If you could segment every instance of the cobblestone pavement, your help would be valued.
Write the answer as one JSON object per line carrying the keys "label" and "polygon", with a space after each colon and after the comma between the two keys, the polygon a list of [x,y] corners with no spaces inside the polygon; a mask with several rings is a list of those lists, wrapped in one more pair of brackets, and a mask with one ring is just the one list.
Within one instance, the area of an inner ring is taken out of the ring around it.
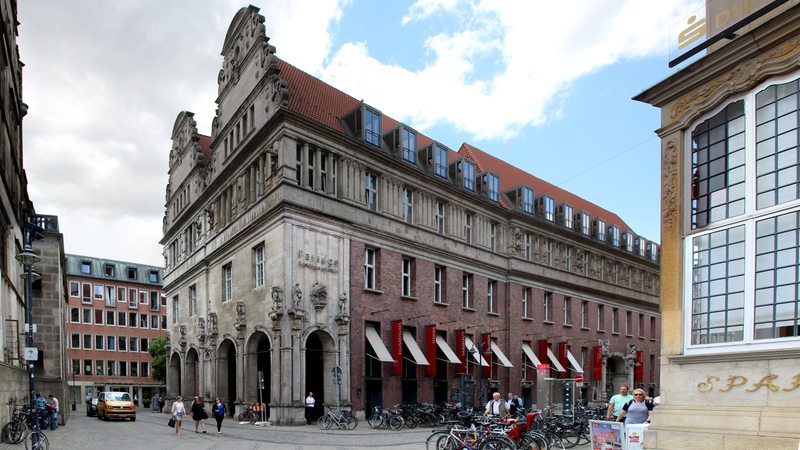
{"label": "cobblestone pavement", "polygon": [[[229,418],[224,419],[221,436],[216,434],[216,422],[212,419],[206,420],[207,434],[195,433],[193,421],[184,422],[181,436],[176,436],[173,429],[166,426],[170,415],[153,413],[141,407],[137,412],[137,421],[101,421],[94,417],[87,417],[83,408],[72,412],[69,422],[55,430],[45,430],[51,450],[73,449],[88,450],[100,449],[111,450],[143,449],[154,450],[250,449],[255,450],[331,450],[364,449],[425,450],[425,441],[432,430],[428,428],[406,429],[398,431],[371,429],[365,421],[361,421],[355,430],[322,430],[315,426],[255,426],[248,423],[242,424]],[[0,449],[24,449],[23,444],[0,444]],[[590,450],[589,444],[574,448],[580,450]]]}

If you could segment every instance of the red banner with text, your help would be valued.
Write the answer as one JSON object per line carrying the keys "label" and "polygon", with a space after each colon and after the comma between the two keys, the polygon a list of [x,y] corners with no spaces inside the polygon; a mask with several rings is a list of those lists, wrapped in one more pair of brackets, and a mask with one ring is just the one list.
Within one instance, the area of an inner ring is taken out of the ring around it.
{"label": "red banner with text", "polygon": [[478,344],[481,355],[488,365],[486,366],[482,366],[482,378],[491,378],[492,372],[492,364],[491,343],[492,341],[490,333],[484,333],[481,337],[481,342],[482,343]]}
{"label": "red banner with text", "polygon": [[601,381],[603,373],[603,359],[602,346],[594,346],[593,349],[593,371],[592,376],[594,381]]}
{"label": "red banner with text", "polygon": [[392,367],[392,375],[402,375],[403,357],[402,358],[403,349],[403,327],[401,319],[391,322],[392,334],[392,356],[394,360]]}
{"label": "red banner with text", "polygon": [[634,371],[634,381],[639,382],[644,382],[644,351],[636,351],[636,365]]}
{"label": "red banner with text", "polygon": [[456,338],[456,348],[455,350],[457,355],[461,361],[460,363],[456,365],[456,375],[462,375],[466,373],[466,366],[467,356],[466,351],[465,340],[466,334],[465,330],[456,330],[455,334]]}
{"label": "red banner with text", "polygon": [[437,352],[436,335],[436,325],[429,325],[425,327],[425,336],[426,356],[429,363],[425,370],[425,375],[431,377],[435,377],[437,366],[437,360],[436,356]]}
{"label": "red banner with text", "polygon": [[566,370],[558,373],[558,378],[570,378],[570,364],[567,355],[569,347],[568,342],[562,342],[558,344],[558,359],[561,364]]}

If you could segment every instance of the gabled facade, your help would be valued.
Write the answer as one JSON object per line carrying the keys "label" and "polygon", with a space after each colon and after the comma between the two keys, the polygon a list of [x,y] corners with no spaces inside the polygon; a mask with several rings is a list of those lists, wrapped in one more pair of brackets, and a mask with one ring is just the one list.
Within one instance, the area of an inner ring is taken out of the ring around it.
{"label": "gabled facade", "polygon": [[[421,402],[483,402],[493,390],[517,392],[528,405],[558,400],[571,405],[574,396],[601,403],[621,384],[635,384],[655,393],[658,389],[659,325],[659,245],[636,235],[618,216],[465,143],[456,151],[278,59],[265,34],[264,19],[253,5],[236,13],[224,41],[215,120],[209,137],[199,134],[190,112],[179,113],[173,129],[163,237],[169,334],[168,395],[219,397],[237,410],[243,402],[264,402],[270,406],[270,421],[303,424],[306,392],[314,391],[318,405],[339,403],[367,416],[375,405]],[[570,381],[585,372],[585,385],[575,392]],[[608,224],[614,232],[590,224]]]}

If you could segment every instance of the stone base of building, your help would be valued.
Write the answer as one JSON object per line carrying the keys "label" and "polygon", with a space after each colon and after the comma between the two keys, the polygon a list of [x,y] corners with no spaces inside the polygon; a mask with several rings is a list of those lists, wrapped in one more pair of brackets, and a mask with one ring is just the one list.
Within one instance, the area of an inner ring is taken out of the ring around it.
{"label": "stone base of building", "polygon": [[734,450],[757,449],[784,450],[797,450],[800,446],[800,438],[788,438],[714,433],[679,430],[659,430],[651,426],[644,435],[644,448],[652,450],[672,450],[676,449],[689,450]]}

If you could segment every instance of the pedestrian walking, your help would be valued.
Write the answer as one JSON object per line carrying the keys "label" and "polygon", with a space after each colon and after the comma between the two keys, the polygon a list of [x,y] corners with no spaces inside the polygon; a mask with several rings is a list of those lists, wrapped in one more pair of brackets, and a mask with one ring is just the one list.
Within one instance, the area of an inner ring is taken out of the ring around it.
{"label": "pedestrian walking", "polygon": [[205,410],[202,398],[196,395],[191,406],[192,417],[195,422],[195,432],[198,433],[199,431],[199,427],[202,428],[202,433],[205,435],[206,431],[204,419],[208,418],[207,414]]}
{"label": "pedestrian walking", "polygon": [[183,401],[182,396],[177,396],[176,401],[172,405],[172,417],[175,421],[175,433],[178,437],[181,435],[180,430],[182,423],[183,417],[185,413],[185,407]]}
{"label": "pedestrian walking", "polygon": [[314,410],[316,401],[313,395],[313,392],[309,392],[305,400],[306,410],[306,416],[307,424],[311,425],[313,420],[315,419],[314,414]]}
{"label": "pedestrian walking", "polygon": [[154,394],[151,400],[152,411],[155,412],[159,412],[159,398],[158,394]]}
{"label": "pedestrian walking", "polygon": [[221,427],[225,414],[225,405],[221,402],[219,398],[215,398],[215,403],[212,408],[212,413],[216,421],[217,425],[218,435],[221,435]]}

